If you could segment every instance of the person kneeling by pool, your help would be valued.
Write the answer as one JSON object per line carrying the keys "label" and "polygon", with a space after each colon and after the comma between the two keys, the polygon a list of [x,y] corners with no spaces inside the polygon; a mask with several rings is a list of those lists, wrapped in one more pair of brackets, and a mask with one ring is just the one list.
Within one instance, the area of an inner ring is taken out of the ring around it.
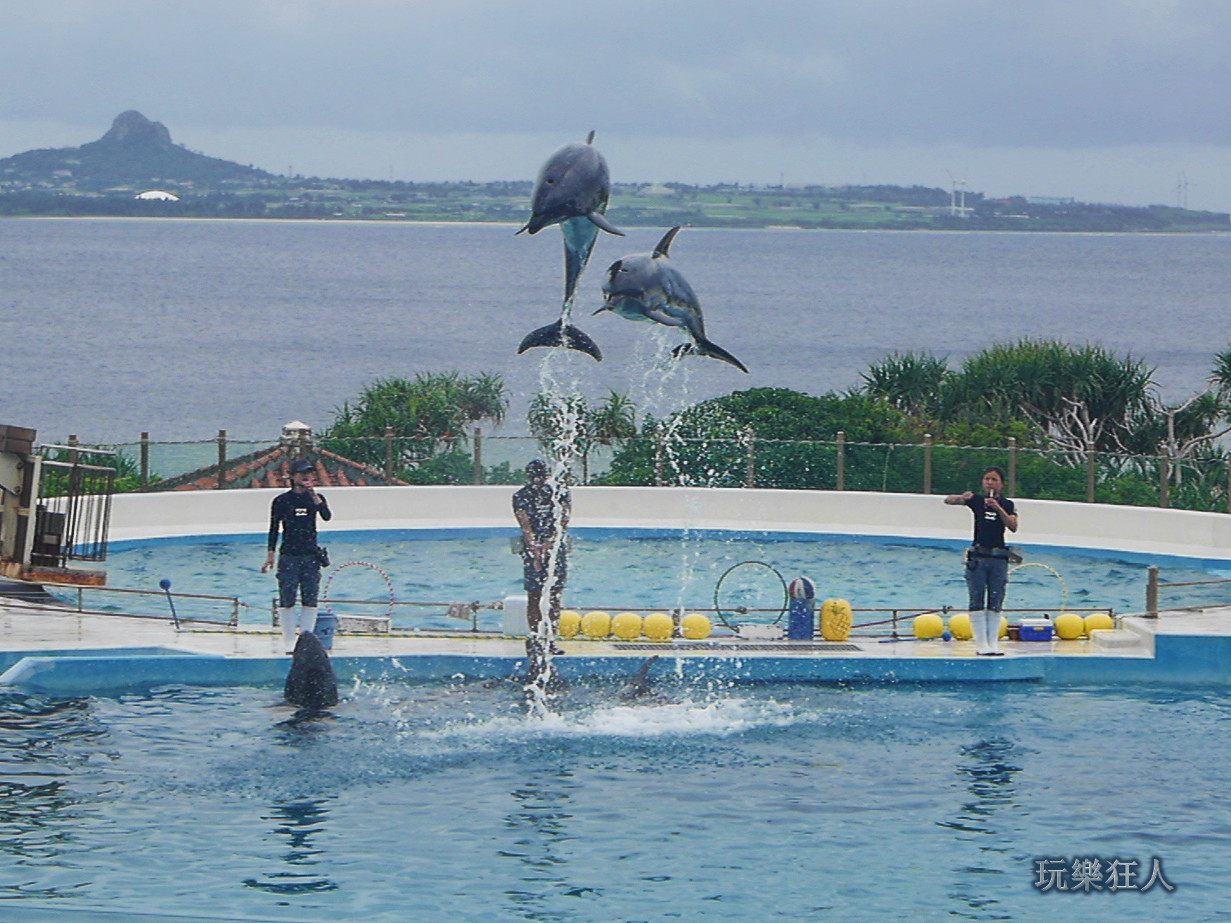
{"label": "person kneeling by pool", "polygon": [[[260,573],[266,573],[274,564],[279,532],[282,531],[282,545],[277,561],[277,576],[279,588],[279,617],[286,653],[293,653],[296,640],[296,627],[302,632],[312,632],[315,628],[322,561],[317,543],[316,516],[328,522],[332,514],[324,498],[314,490],[315,469],[306,459],[296,458],[288,466],[293,488],[274,498],[271,509],[267,556]],[[299,618],[294,618],[297,594],[302,602]]]}
{"label": "person kneeling by pool", "polygon": [[1018,520],[1013,501],[1002,496],[1004,473],[999,467],[988,467],[982,475],[982,493],[967,491],[945,497],[944,502],[949,505],[964,505],[970,508],[974,516],[974,541],[965,553],[965,576],[969,593],[969,614],[977,655],[999,656],[1003,654],[998,645],[1002,604],[1004,599],[1011,552],[1004,540],[1005,530],[1017,532]]}

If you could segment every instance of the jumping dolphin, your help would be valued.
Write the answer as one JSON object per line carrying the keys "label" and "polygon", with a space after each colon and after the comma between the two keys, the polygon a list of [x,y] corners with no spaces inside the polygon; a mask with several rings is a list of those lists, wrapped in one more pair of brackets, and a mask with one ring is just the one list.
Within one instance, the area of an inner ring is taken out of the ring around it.
{"label": "jumping dolphin", "polygon": [[624,234],[604,217],[610,194],[609,172],[605,159],[592,144],[594,134],[592,130],[584,144],[571,143],[557,150],[542,167],[533,189],[531,218],[517,233],[528,231],[531,235],[552,224],[560,223],[564,242],[565,258],[564,307],[559,321],[535,330],[525,337],[517,349],[519,354],[533,347],[562,345],[585,352],[601,362],[601,351],[591,338],[567,322],[578,280],[588,261],[600,229],[619,236]]}
{"label": "jumping dolphin", "polygon": [[676,226],[667,232],[651,254],[637,254],[624,257],[610,266],[602,288],[606,298],[604,305],[594,312],[610,311],[626,319],[657,322],[669,326],[683,327],[692,337],[695,343],[682,345],[673,349],[673,355],[680,356],[690,353],[713,357],[729,363],[747,373],[747,368],[734,356],[706,338],[699,300],[684,276],[668,260],[668,248],[680,228]]}
{"label": "jumping dolphin", "polygon": [[310,712],[318,712],[337,705],[339,701],[336,682],[329,658],[318,637],[313,632],[301,632],[294,649],[292,663],[284,686],[284,697],[287,702]]}

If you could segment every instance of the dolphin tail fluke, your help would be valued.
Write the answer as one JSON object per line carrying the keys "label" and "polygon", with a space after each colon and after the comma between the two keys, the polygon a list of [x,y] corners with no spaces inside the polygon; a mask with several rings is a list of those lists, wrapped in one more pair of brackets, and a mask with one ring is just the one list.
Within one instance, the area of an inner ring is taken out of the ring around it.
{"label": "dolphin tail fluke", "polygon": [[734,356],[713,342],[699,337],[696,343],[683,344],[673,349],[672,354],[678,358],[686,355],[693,354],[715,358],[732,365],[748,374],[748,369]]}
{"label": "dolphin tail fluke", "polygon": [[617,236],[625,236],[624,232],[612,224],[601,214],[597,212],[590,212],[587,216],[588,220],[600,229]]}
{"label": "dolphin tail fluke", "polygon": [[517,350],[519,354],[536,347],[558,347],[562,346],[589,354],[597,361],[602,361],[602,351],[591,338],[577,327],[564,324],[561,319],[553,323],[534,330],[523,339]]}

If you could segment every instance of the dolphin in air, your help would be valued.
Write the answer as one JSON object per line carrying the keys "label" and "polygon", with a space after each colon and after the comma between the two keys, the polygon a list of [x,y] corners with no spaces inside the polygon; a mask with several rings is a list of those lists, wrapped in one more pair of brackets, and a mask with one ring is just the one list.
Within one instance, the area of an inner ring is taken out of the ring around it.
{"label": "dolphin in air", "polygon": [[291,666],[284,686],[284,698],[288,703],[298,706],[303,712],[316,713],[337,705],[339,701],[336,682],[329,658],[318,637],[312,632],[300,632],[294,649]]}
{"label": "dolphin in air", "polygon": [[565,272],[564,307],[559,321],[536,330],[525,337],[517,350],[519,354],[533,347],[563,345],[588,353],[601,362],[601,351],[590,337],[567,322],[577,282],[588,261],[600,229],[623,237],[623,232],[604,218],[610,194],[610,181],[608,167],[602,155],[592,144],[594,132],[590,132],[585,143],[571,143],[557,150],[542,167],[532,193],[532,214],[529,220],[517,233],[528,232],[532,235],[552,224],[561,224],[565,253]]}
{"label": "dolphin in air", "polygon": [[631,255],[618,260],[609,267],[602,289],[606,298],[604,305],[594,312],[610,311],[625,319],[657,322],[668,326],[683,327],[692,337],[694,342],[676,347],[672,352],[676,357],[691,353],[720,359],[747,373],[747,368],[734,356],[706,338],[699,299],[687,281],[668,259],[668,248],[681,227],[677,226],[669,230],[662,238],[652,253]]}

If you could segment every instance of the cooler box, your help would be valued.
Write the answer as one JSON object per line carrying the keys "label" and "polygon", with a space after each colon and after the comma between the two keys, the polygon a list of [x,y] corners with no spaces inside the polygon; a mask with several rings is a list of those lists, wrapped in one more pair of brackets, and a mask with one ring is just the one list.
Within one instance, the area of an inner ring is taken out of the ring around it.
{"label": "cooler box", "polygon": [[1053,641],[1053,626],[1050,620],[1045,618],[1023,618],[1019,624],[1019,641]]}

